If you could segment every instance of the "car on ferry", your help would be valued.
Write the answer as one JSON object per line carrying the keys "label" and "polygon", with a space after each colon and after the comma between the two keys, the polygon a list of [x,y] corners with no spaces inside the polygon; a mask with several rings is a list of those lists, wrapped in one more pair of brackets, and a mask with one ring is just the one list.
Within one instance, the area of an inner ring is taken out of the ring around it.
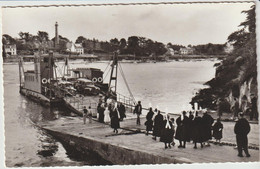
{"label": "car on ferry", "polygon": [[74,84],[75,89],[76,89],[79,94],[88,95],[98,95],[100,92],[100,88],[94,85],[94,84],[91,80],[84,78],[79,78],[79,80],[78,78]]}
{"label": "car on ferry", "polygon": [[73,85],[73,83],[68,81],[63,80],[59,80],[61,81],[58,81],[58,85],[60,89],[64,92],[65,96],[75,96],[76,94],[76,90]]}

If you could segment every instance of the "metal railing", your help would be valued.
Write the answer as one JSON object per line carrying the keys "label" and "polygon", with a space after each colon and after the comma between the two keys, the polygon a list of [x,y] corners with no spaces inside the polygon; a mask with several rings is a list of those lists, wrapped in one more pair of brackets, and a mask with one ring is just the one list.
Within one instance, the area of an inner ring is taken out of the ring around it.
{"label": "metal railing", "polygon": [[133,109],[135,105],[135,100],[133,98],[123,95],[119,93],[117,93],[117,102],[122,103],[124,106],[125,104],[126,109],[127,109],[131,112],[133,112]]}
{"label": "metal railing", "polygon": [[97,113],[97,104],[98,106],[97,102],[94,101],[90,99],[83,96],[73,96],[71,97],[64,97],[64,100],[72,106],[79,111],[83,111],[84,106],[86,106],[87,109],[90,106],[93,113]]}

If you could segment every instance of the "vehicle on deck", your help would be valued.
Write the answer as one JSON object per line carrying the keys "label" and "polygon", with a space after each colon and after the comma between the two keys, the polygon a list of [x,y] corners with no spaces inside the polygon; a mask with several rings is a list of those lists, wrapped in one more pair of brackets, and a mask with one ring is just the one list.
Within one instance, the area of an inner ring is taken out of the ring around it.
{"label": "vehicle on deck", "polygon": [[100,88],[95,86],[93,82],[90,80],[84,78],[80,78],[78,79],[77,79],[74,85],[75,88],[79,94],[88,95],[98,95],[100,92]]}
{"label": "vehicle on deck", "polygon": [[60,80],[58,83],[59,88],[64,92],[65,96],[75,96],[76,94],[76,90],[73,86],[73,83],[68,81]]}

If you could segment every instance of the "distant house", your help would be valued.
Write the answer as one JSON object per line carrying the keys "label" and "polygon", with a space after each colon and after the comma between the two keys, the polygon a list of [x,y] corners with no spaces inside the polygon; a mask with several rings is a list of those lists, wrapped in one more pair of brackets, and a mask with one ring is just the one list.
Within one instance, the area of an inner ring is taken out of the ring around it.
{"label": "distant house", "polygon": [[194,48],[188,47],[184,47],[186,48],[180,48],[179,53],[179,54],[184,55],[189,55],[194,53]]}
{"label": "distant house", "polygon": [[164,54],[167,56],[172,56],[176,53],[175,52],[172,48],[167,47],[166,50],[167,48],[167,52]]}
{"label": "distant house", "polygon": [[77,44],[75,44],[76,53],[80,54],[84,54],[84,49],[81,43]]}
{"label": "distant house", "polygon": [[17,51],[16,46],[15,44],[11,45],[4,45],[5,53],[8,55],[17,55]]}
{"label": "distant house", "polygon": [[84,54],[84,48],[83,48],[81,43],[75,44],[72,42],[68,42],[66,45],[67,49],[66,50],[70,52],[80,54]]}

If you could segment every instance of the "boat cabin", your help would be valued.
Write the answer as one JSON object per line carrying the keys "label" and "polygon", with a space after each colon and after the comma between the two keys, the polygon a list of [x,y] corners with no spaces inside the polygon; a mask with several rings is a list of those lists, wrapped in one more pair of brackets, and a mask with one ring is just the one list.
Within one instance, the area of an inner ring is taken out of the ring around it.
{"label": "boat cabin", "polygon": [[41,85],[40,80],[41,80],[39,76],[34,72],[36,71],[30,70],[26,72],[24,72],[24,88],[29,89],[29,90],[34,91],[40,93],[41,93]]}
{"label": "boat cabin", "polygon": [[23,87],[28,90],[35,92],[40,93],[47,96],[49,93],[50,95],[49,86],[50,88],[50,83],[54,81],[54,72],[53,67],[54,65],[53,56],[52,52],[50,55],[41,56],[35,56],[34,61],[34,70],[29,70],[25,72],[24,71],[24,76],[23,83],[24,81]]}

